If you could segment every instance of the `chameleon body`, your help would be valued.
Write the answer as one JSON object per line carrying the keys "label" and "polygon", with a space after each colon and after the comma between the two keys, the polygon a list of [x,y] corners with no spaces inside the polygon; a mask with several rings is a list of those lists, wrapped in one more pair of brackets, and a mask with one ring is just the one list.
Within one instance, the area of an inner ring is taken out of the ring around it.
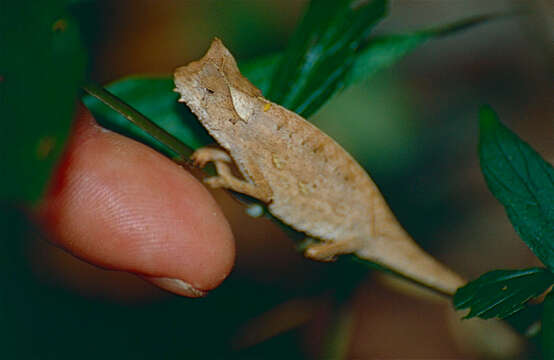
{"label": "chameleon body", "polygon": [[[200,148],[193,155],[193,160],[200,166],[213,161],[219,175],[205,179],[211,187],[222,187],[251,196],[266,203],[270,212],[276,217],[293,228],[321,241],[309,246],[305,252],[306,257],[323,261],[330,260],[338,254],[352,253],[359,257],[382,265],[406,277],[448,294],[453,294],[457,288],[465,283],[464,279],[441,264],[421,249],[401,227],[376,186],[364,169],[335,141],[297,114],[263,98],[261,92],[241,75],[234,58],[219,39],[215,39],[204,57],[176,70],[174,79],[181,101],[187,104],[210,134],[223,149]],[[244,179],[233,176],[229,166],[233,161]]]}

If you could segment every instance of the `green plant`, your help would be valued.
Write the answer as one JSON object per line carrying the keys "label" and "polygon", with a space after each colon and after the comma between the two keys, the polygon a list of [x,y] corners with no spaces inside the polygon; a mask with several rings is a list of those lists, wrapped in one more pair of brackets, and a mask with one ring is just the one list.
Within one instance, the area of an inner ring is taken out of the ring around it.
{"label": "green plant", "polygon": [[[554,267],[554,168],[526,143],[499,122],[497,116],[490,107],[483,107],[480,112],[480,133],[479,152],[482,171],[491,193],[502,203],[513,226],[522,239],[543,263],[547,268],[534,268],[519,270],[494,270],[483,275],[458,290],[453,299],[456,309],[471,309],[465,318],[477,316],[486,319],[495,317],[507,318],[524,309],[526,304],[530,299],[542,295],[554,285],[554,275],[552,271]],[[543,302],[542,321],[542,342],[545,358],[551,358],[554,354],[554,338],[552,332],[554,325],[554,315],[552,308],[553,295],[549,293]]]}

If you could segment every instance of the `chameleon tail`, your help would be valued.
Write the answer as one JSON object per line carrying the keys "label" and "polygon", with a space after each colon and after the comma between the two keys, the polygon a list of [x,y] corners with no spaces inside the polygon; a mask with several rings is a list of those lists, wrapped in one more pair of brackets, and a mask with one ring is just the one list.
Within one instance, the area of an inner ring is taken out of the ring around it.
{"label": "chameleon tail", "polygon": [[448,268],[419,247],[409,235],[402,230],[403,234],[393,237],[383,236],[372,239],[369,245],[355,252],[358,257],[381,265],[395,273],[444,294],[453,295],[459,287],[465,285],[466,280],[456,273]]}

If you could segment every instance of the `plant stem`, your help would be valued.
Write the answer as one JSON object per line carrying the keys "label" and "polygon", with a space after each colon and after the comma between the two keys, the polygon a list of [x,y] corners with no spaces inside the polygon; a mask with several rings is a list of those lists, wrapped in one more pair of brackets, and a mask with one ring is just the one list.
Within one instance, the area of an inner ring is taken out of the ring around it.
{"label": "plant stem", "polygon": [[125,102],[104,88],[96,84],[83,85],[83,90],[92,96],[96,98],[123,116],[173,151],[177,156],[173,160],[178,163],[182,163],[187,162],[193,150],[184,144],[172,135]]}

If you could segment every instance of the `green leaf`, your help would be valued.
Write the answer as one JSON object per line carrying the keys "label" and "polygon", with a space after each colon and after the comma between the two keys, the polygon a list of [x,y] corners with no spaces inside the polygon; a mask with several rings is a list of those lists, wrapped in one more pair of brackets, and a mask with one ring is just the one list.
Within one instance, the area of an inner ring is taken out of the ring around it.
{"label": "green leaf", "polygon": [[[196,149],[212,142],[209,136],[186,106],[177,102],[178,95],[173,92],[174,85],[172,79],[168,77],[156,77],[134,76],[119,80],[107,86],[108,90],[149,118],[153,122],[174,136],[184,144],[191,148]],[[99,123],[105,127],[138,140],[167,155],[174,156],[174,152],[141,129],[107,106],[92,96],[87,95],[83,97],[84,103],[92,112]]]}
{"label": "green leaf", "polygon": [[479,152],[481,168],[489,189],[498,200],[502,203],[513,226],[522,239],[543,263],[550,269],[554,269],[554,168],[526,143],[499,122],[497,116],[489,106],[482,108],[480,112],[480,129]]}
{"label": "green leaf", "polygon": [[323,105],[333,94],[343,86],[345,76],[353,62],[358,48],[367,38],[371,29],[385,14],[387,1],[383,0],[370,0],[366,1],[352,0],[312,0],[303,18],[281,60],[273,76],[267,95],[269,99],[290,109],[307,118]]}
{"label": "green leaf", "polygon": [[521,310],[525,307],[525,303],[532,298],[542,294],[554,283],[554,274],[543,268],[531,268],[520,270],[497,270],[486,273],[477,279],[458,289],[454,296],[453,301],[455,308],[458,310],[470,308],[470,312],[464,318],[471,318],[477,316],[486,319],[495,317],[504,318],[509,316]]}
{"label": "green leaf", "polygon": [[554,291],[550,291],[550,292],[545,298],[543,305],[542,328],[542,332],[541,337],[543,357],[545,359],[554,359]]}
{"label": "green leaf", "polygon": [[354,63],[349,71],[345,81],[345,87],[360,81],[366,80],[379,71],[389,67],[396,63],[409,53],[419,46],[423,44],[428,40],[438,38],[456,33],[457,32],[483,23],[494,18],[498,18],[499,15],[487,15],[467,19],[454,23],[438,27],[406,34],[380,36],[370,39],[367,45],[357,53]]}
{"label": "green leaf", "polygon": [[85,71],[85,55],[77,24],[65,9],[66,1],[7,1],[0,11],[0,47],[2,51],[0,58],[0,152],[3,171],[0,180],[0,198],[14,201],[35,202],[40,198],[49,179],[51,172],[61,153],[68,136],[79,87],[82,83]]}

